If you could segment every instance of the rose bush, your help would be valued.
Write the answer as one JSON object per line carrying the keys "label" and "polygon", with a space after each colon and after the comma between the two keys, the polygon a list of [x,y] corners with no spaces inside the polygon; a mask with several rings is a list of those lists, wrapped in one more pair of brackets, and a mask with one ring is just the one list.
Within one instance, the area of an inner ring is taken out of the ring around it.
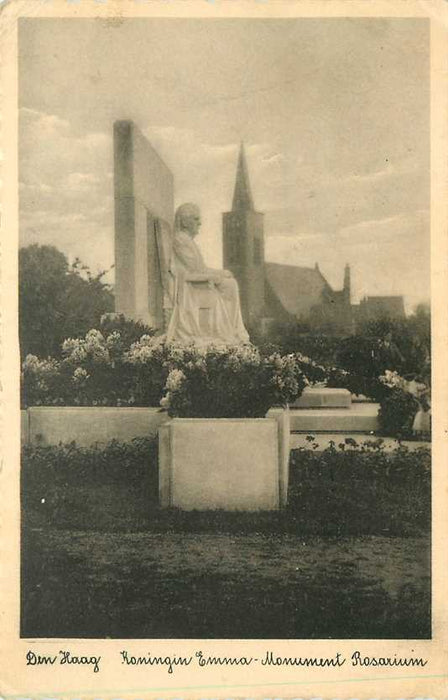
{"label": "rose bush", "polygon": [[60,362],[54,358],[42,359],[29,353],[22,364],[21,387],[21,404],[23,408],[29,405],[64,405],[64,397],[67,392],[64,378],[61,372]]}
{"label": "rose bush", "polygon": [[412,436],[413,421],[419,408],[425,411],[429,409],[429,385],[406,380],[395,371],[387,369],[379,376],[364,376],[331,364],[326,366],[299,352],[283,355],[266,347],[259,349],[251,345],[230,347],[209,347],[205,349],[166,343],[149,332],[140,336],[144,326],[109,316],[99,329],[91,329],[84,338],[68,339],[62,345],[61,358],[42,359],[28,354],[22,366],[22,405],[121,406],[163,406],[173,417],[262,417],[272,405],[286,405],[300,395],[306,385],[346,388],[354,394],[362,394],[380,403],[379,419],[381,434],[404,437]]}
{"label": "rose bush", "polygon": [[379,380],[384,387],[386,392],[380,402],[378,417],[382,434],[404,438],[413,436],[413,423],[418,411],[428,411],[430,407],[430,388],[423,382],[418,382],[414,379],[408,380],[401,376],[396,371],[386,370],[384,374],[380,376]]}
{"label": "rose bush", "polygon": [[253,346],[217,347],[210,346],[203,350],[192,347],[182,349],[183,356],[172,361],[166,384],[166,391],[161,403],[167,408],[170,415],[182,417],[262,417],[273,405],[285,405],[300,395],[306,383],[304,375],[296,363],[293,355],[282,356],[277,353],[265,357]]}
{"label": "rose bush", "polygon": [[265,357],[254,346],[217,347],[199,348],[193,345],[185,346],[165,343],[162,339],[144,335],[127,349],[119,331],[113,331],[107,336],[97,329],[91,329],[84,338],[64,340],[61,360],[40,360],[32,355],[27,357],[22,368],[23,405],[155,406],[162,405],[174,416],[207,417],[246,417],[263,416],[272,405],[284,405],[301,394],[307,379],[293,355],[283,356],[277,353]]}

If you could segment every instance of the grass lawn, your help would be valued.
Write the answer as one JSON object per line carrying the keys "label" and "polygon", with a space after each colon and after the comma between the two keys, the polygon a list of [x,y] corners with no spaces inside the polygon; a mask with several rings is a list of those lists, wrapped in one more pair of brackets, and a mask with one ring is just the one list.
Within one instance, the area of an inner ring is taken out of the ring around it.
{"label": "grass lawn", "polygon": [[149,638],[361,638],[365,637],[408,638],[429,636],[429,582],[427,573],[429,552],[428,538],[391,538],[370,536],[340,539],[257,533],[240,535],[225,533],[107,533],[35,530],[27,533],[25,549],[29,552],[32,563],[26,565],[23,636]]}
{"label": "grass lawn", "polygon": [[154,459],[148,465],[148,450],[143,446],[132,453],[116,449],[105,456],[88,451],[57,452],[58,447],[26,454],[22,461],[23,530],[22,535],[22,636],[151,638],[430,638],[430,485],[427,454],[386,456],[380,453],[339,456],[298,451],[292,454],[289,508],[279,513],[245,513],[160,511],[157,506],[156,471]]}

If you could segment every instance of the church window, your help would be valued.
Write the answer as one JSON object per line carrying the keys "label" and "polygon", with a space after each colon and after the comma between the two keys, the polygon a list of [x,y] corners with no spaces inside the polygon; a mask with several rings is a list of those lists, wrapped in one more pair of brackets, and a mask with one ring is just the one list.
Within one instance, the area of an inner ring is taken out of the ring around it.
{"label": "church window", "polygon": [[260,265],[261,263],[261,243],[260,239],[256,238],[255,238],[253,244],[254,242],[253,253],[253,261],[255,265]]}
{"label": "church window", "polygon": [[233,264],[237,264],[241,262],[240,259],[240,240],[235,236],[231,236],[228,241],[229,262]]}

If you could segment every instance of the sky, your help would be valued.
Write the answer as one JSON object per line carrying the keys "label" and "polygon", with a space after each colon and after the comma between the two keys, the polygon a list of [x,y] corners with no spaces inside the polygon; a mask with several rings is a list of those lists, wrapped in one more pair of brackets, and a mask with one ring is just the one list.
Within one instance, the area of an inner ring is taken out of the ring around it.
{"label": "sky", "polygon": [[222,265],[222,212],[230,210],[240,141],[244,141],[256,209],[265,213],[266,260],[305,266],[318,264],[332,287],[341,289],[345,262],[351,263],[354,302],[366,295],[404,294],[407,311],[430,296],[429,137],[429,27],[426,19],[173,19],[169,18],[113,20],[28,18],[20,20],[19,107],[20,228],[21,244],[54,244],[72,260],[77,256],[95,272],[113,266],[113,121],[132,118],[173,172],[176,204],[192,200],[201,206],[203,223],[198,242],[210,267]]}

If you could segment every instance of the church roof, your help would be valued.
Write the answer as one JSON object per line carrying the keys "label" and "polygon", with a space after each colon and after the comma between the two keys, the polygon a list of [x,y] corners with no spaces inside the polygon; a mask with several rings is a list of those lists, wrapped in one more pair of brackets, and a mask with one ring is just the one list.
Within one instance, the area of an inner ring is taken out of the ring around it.
{"label": "church roof", "polygon": [[250,210],[254,210],[254,204],[250,184],[245,152],[243,143],[241,143],[240,148],[237,169],[235,185],[232,204],[232,211]]}
{"label": "church roof", "polygon": [[395,295],[393,296],[368,296],[361,300],[360,305],[360,311],[378,316],[384,315],[399,316],[405,317],[404,297],[401,295]]}
{"label": "church roof", "polygon": [[312,307],[321,302],[323,290],[333,293],[331,288],[318,268],[301,267],[265,262],[266,277],[268,284],[281,304],[288,314],[298,319],[307,317]]}

